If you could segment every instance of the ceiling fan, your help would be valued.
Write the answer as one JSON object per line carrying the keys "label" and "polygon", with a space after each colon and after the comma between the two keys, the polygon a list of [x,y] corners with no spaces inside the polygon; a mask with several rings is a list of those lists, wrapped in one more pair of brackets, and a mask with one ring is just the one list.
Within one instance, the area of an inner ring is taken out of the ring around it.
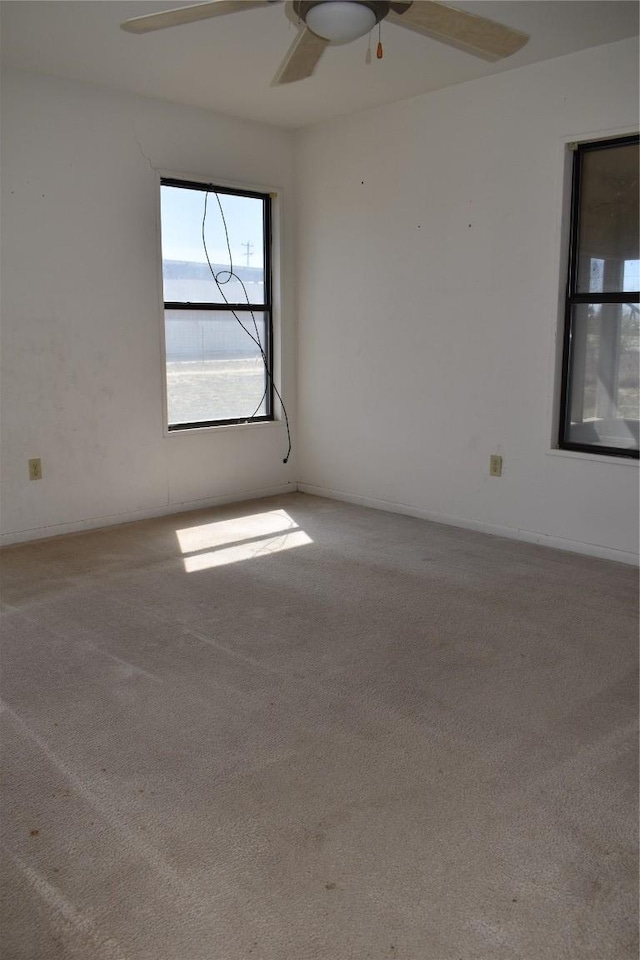
{"label": "ceiling fan", "polygon": [[[290,83],[310,77],[329,43],[348,43],[366,34],[382,20],[404,27],[489,61],[495,61],[512,55],[528,41],[527,35],[495,21],[451,7],[436,0],[312,0],[287,0],[286,12],[301,28],[274,79],[273,85]],[[279,3],[284,0],[214,0],[129,19],[121,24],[122,29],[131,33],[140,34]]]}

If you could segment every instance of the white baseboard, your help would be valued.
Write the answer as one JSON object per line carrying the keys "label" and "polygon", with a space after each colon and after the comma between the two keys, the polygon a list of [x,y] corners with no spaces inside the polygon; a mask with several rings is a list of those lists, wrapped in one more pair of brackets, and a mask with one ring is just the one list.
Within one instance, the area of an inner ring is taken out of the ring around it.
{"label": "white baseboard", "polygon": [[435,513],[412,505],[378,498],[362,496],[302,482],[298,483],[294,482],[275,486],[199,500],[170,503],[154,508],[120,514],[96,517],[77,521],[21,530],[0,535],[0,547],[35,540],[157,517],[166,516],[251,500],[292,493],[296,491],[312,495],[405,515],[498,536],[637,566],[640,560],[636,554],[582,541],[576,541],[506,526]]}
{"label": "white baseboard", "polygon": [[382,499],[356,495],[299,481],[297,488],[299,492],[406,515],[434,522],[455,526],[509,539],[513,539],[557,549],[638,566],[640,558],[636,554],[596,544],[562,538],[511,527],[483,522],[470,519],[439,514],[410,505]]}
{"label": "white baseboard", "polygon": [[0,546],[4,546],[42,539],[104,527],[177,514],[249,500],[265,498],[295,492],[298,486],[294,482],[260,489],[194,501],[166,503],[159,507],[120,514],[96,517],[65,523],[55,524],[8,533],[0,535]]}

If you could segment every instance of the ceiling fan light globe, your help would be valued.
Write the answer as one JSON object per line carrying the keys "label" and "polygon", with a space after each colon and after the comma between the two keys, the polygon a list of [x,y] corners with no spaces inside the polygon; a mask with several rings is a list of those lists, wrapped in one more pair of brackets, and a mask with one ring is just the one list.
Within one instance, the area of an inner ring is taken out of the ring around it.
{"label": "ceiling fan light globe", "polygon": [[346,0],[327,0],[313,6],[306,14],[306,25],[314,34],[336,43],[346,43],[365,35],[375,26],[377,19],[372,9],[363,3]]}

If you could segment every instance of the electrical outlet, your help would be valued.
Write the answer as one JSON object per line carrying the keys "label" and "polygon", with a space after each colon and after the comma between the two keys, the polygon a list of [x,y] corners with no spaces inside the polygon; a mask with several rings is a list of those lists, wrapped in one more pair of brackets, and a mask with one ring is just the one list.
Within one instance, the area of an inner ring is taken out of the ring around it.
{"label": "electrical outlet", "polygon": [[34,458],[28,460],[29,468],[29,480],[38,480],[42,479],[42,473],[41,458]]}
{"label": "electrical outlet", "polygon": [[498,455],[490,455],[490,476],[499,477],[502,475],[502,456]]}

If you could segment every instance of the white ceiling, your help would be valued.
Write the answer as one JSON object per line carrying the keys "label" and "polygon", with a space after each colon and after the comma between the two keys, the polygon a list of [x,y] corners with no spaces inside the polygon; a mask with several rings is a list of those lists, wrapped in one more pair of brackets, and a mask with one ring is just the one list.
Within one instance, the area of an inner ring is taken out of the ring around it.
{"label": "white ceiling", "polygon": [[381,24],[385,57],[366,66],[367,38],[327,49],[313,77],[288,86],[270,87],[271,80],[297,32],[281,4],[135,37],[118,29],[123,19],[182,5],[171,0],[3,0],[0,7],[2,30],[2,62],[7,65],[41,73],[87,81],[182,104],[194,105],[243,118],[294,128],[583,49],[637,35],[639,4],[633,0],[470,0],[450,4],[504,23],[531,35],[524,49],[500,63],[491,64],[391,24]]}

